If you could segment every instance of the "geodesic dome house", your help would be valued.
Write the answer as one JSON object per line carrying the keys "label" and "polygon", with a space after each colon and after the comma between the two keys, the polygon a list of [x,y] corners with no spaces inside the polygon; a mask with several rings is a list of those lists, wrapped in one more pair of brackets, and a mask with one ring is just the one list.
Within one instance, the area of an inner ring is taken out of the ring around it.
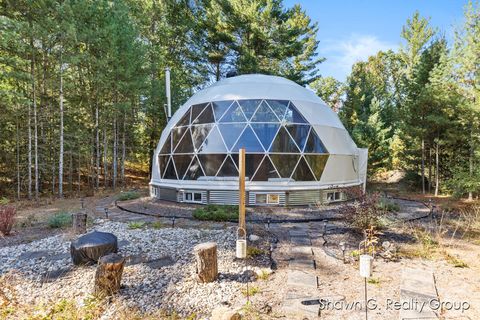
{"label": "geodesic dome house", "polygon": [[341,189],[364,184],[366,175],[366,150],[358,149],[336,114],[312,91],[284,78],[264,75],[243,75],[222,80],[195,94],[173,115],[163,132],[153,158],[151,189],[151,196],[159,199],[193,203],[238,204],[238,153],[240,148],[246,148],[246,205],[301,205],[339,201],[346,198]]}

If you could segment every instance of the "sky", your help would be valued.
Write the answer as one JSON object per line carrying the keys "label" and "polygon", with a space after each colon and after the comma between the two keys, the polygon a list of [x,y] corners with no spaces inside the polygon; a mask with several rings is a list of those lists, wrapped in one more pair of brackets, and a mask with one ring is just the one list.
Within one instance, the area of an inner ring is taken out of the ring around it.
{"label": "sky", "polygon": [[396,0],[392,1],[384,0],[284,0],[285,7],[290,7],[299,3],[313,21],[318,23],[319,29],[317,38],[320,42],[318,50],[319,56],[326,57],[326,61],[320,64],[319,71],[322,76],[331,76],[341,81],[345,81],[347,76],[350,72],[352,66],[356,61],[363,60],[381,50],[386,50],[390,49],[397,50],[402,41],[400,35],[402,28],[406,21],[417,9],[423,17],[430,17],[430,23],[446,36],[450,42],[453,38],[454,27],[460,25],[463,19],[463,9],[468,0]]}

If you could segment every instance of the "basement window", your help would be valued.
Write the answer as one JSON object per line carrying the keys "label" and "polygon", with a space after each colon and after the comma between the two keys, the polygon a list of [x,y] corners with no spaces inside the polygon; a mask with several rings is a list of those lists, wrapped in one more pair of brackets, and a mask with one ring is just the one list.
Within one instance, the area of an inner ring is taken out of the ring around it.
{"label": "basement window", "polygon": [[274,205],[278,205],[279,203],[279,194],[273,194],[259,193],[261,194],[256,194],[256,196],[255,203],[258,205],[266,205],[266,204],[270,205],[270,204]]}
{"label": "basement window", "polygon": [[332,192],[328,192],[327,195],[327,201],[330,202],[341,201],[342,199],[342,192],[336,191]]}
{"label": "basement window", "polygon": [[196,203],[202,203],[202,194],[199,192],[192,192],[188,191],[184,193],[184,200],[185,202]]}

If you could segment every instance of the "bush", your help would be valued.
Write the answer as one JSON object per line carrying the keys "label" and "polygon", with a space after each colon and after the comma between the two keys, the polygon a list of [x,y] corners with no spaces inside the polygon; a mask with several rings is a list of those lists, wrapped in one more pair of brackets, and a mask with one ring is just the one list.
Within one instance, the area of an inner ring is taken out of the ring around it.
{"label": "bush", "polygon": [[342,210],[348,223],[353,227],[362,230],[362,231],[373,227],[377,229],[384,227],[382,217],[385,211],[379,207],[379,201],[380,197],[379,193],[375,193],[371,194],[365,194],[356,199],[353,203],[350,203],[343,205]]}
{"label": "bush", "polygon": [[121,193],[117,196],[117,200],[120,201],[124,201],[137,199],[141,197],[140,193],[139,193],[135,191],[130,191]]}
{"label": "bush", "polygon": [[226,205],[207,205],[196,209],[193,214],[193,217],[200,220],[221,221],[232,221],[230,220],[238,221],[238,206]]}
{"label": "bush", "polygon": [[72,217],[70,213],[66,212],[60,212],[48,218],[48,226],[51,228],[62,228],[73,225],[72,224]]}
{"label": "bush", "polygon": [[10,234],[11,231],[15,221],[16,209],[15,207],[6,205],[0,205],[0,233],[5,236],[9,234]]}
{"label": "bush", "polygon": [[140,229],[146,226],[146,223],[145,222],[133,221],[128,224],[128,228],[131,229]]}
{"label": "bush", "polygon": [[379,209],[390,212],[397,212],[400,210],[400,206],[398,204],[394,202],[383,198],[378,203],[378,205]]}

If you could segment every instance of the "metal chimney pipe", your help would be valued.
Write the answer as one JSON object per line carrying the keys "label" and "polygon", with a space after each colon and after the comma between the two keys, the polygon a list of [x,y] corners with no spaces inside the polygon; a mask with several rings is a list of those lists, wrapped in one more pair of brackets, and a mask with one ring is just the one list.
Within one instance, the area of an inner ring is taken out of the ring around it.
{"label": "metal chimney pipe", "polygon": [[171,111],[171,97],[170,78],[170,69],[171,68],[167,67],[165,69],[166,88],[167,106],[167,121],[169,121],[170,120],[172,116]]}

